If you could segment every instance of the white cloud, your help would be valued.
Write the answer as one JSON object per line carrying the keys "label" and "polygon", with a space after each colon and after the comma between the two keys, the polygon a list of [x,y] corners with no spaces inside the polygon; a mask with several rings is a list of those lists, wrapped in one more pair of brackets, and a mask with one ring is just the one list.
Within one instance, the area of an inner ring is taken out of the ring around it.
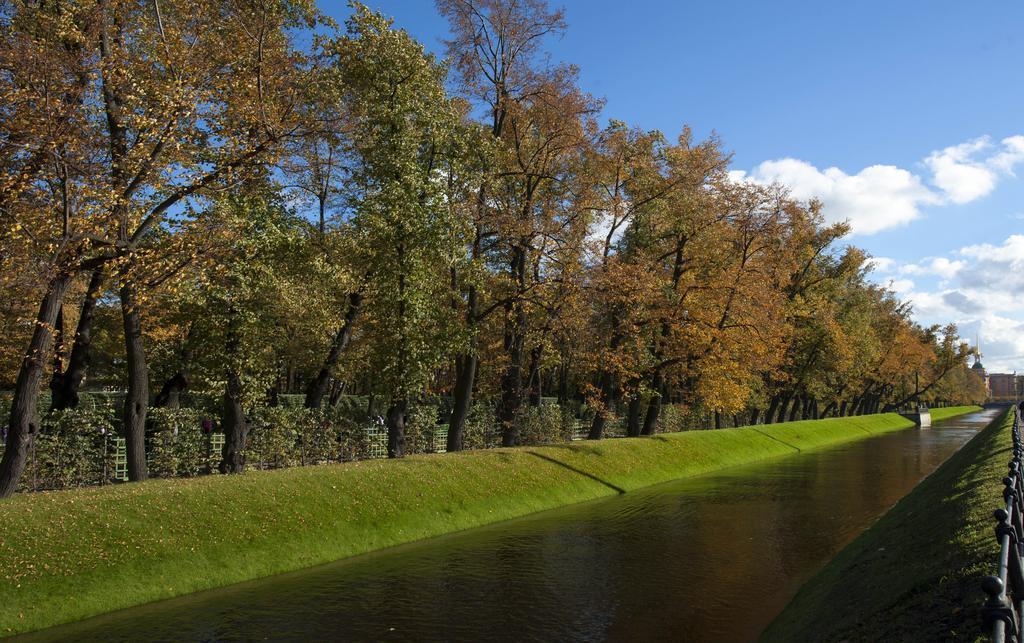
{"label": "white cloud", "polygon": [[891,273],[897,265],[897,261],[895,259],[886,257],[869,257],[867,263],[871,270],[877,273]]}
{"label": "white cloud", "polygon": [[901,294],[913,292],[915,285],[914,281],[907,279],[890,279],[887,285],[889,288],[898,294]]}
{"label": "white cloud", "polygon": [[954,203],[960,204],[967,203],[988,194],[994,189],[997,177],[995,171],[982,162],[975,161],[974,157],[980,152],[990,147],[988,139],[984,137],[932,153],[925,161],[933,176],[932,182],[941,189],[947,198]]}
{"label": "white cloud", "polygon": [[871,234],[889,228],[905,224],[919,217],[921,205],[940,203],[939,198],[923,185],[919,177],[904,169],[887,165],[876,165],[865,168],[855,175],[850,175],[835,167],[819,170],[809,163],[797,159],[788,158],[761,163],[749,173],[732,172],[733,180],[747,180],[762,184],[779,183],[789,187],[794,198],[804,200],[816,197],[823,202],[826,219],[831,222],[849,221],[854,233]]}
{"label": "white cloud", "polygon": [[805,161],[793,158],[764,161],[748,172],[736,170],[729,173],[733,181],[749,181],[762,184],[779,183],[789,187],[793,196],[802,200],[817,198],[823,202],[825,218],[830,222],[848,221],[854,234],[869,235],[887,229],[901,226],[921,217],[923,207],[968,203],[990,194],[1003,176],[1014,176],[1014,167],[1024,162],[1024,135],[1007,137],[995,145],[987,136],[932,152],[922,162],[930,174],[928,181],[906,169],[891,165],[871,165],[852,175],[834,166],[822,170]]}
{"label": "white cloud", "polygon": [[1007,269],[1018,270],[1024,269],[1024,234],[1013,234],[998,247],[987,243],[967,246],[958,251],[962,255],[983,260],[1008,263]]}
{"label": "white cloud", "polygon": [[982,137],[934,152],[924,162],[933,174],[932,182],[941,190],[949,201],[959,204],[966,203],[985,196],[993,191],[999,179],[1004,175],[1014,176],[1014,167],[1024,161],[1024,136],[1017,135],[1003,139],[998,146],[993,145],[989,137]]}
{"label": "white cloud", "polygon": [[1004,149],[990,159],[990,164],[1004,173],[1014,176],[1014,166],[1024,161],[1024,136],[1019,135],[1006,138],[1001,141]]}
{"label": "white cloud", "polygon": [[1024,372],[1024,320],[1024,245],[1024,234],[1008,236],[1001,244],[980,244],[963,247],[956,252],[957,258],[925,258],[914,263],[890,266],[890,274],[938,277],[942,280],[932,287],[906,279],[895,279],[887,275],[879,275],[878,281],[896,290],[901,299],[912,303],[915,318],[926,324],[956,322],[962,337],[973,340],[980,334],[985,367],[991,372]]}
{"label": "white cloud", "polygon": [[960,260],[950,260],[944,257],[927,258],[920,263],[903,265],[898,269],[902,274],[917,275],[935,275],[945,279],[949,279],[955,276],[959,271],[965,267],[966,263]]}

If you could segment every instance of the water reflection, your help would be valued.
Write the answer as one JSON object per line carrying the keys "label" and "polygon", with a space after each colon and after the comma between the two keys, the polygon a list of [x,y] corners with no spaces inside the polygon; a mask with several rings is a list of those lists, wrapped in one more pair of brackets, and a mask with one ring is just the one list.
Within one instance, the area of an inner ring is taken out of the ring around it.
{"label": "water reflection", "polygon": [[305,571],[136,608],[31,636],[39,640],[416,640],[671,640],[706,641],[752,640],[782,608],[803,581],[992,419],[994,412],[984,412],[936,424],[932,429],[903,431],[829,449],[738,468],[361,557]]}

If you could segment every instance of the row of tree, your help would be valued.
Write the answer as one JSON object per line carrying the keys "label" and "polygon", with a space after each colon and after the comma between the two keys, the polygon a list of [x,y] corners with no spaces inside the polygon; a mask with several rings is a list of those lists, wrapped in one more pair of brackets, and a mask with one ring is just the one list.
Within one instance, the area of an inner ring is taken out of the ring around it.
{"label": "row of tree", "polygon": [[565,30],[564,16],[541,0],[437,0],[452,29],[445,62],[437,60],[405,32],[358,3],[342,31],[306,0],[70,0],[36,3],[0,0],[0,325],[0,375],[14,390],[0,475],[0,497],[13,493],[38,424],[39,395],[48,374],[54,408],[73,408],[85,383],[105,381],[127,390],[122,419],[131,479],[146,478],[144,423],[149,405],[174,405],[185,390],[217,390],[223,398],[224,472],[243,470],[247,408],[301,388],[308,408],[329,404],[347,391],[369,394],[381,402],[392,457],[403,455],[405,413],[421,396],[443,394],[451,399],[447,449],[457,451],[473,400],[494,401],[505,445],[516,445],[521,412],[545,396],[582,401],[593,411],[590,438],[601,439],[609,418],[625,415],[629,435],[651,434],[667,401],[759,422],[872,412],[924,397],[964,400],[984,393],[965,367],[968,350],[952,327],[921,328],[910,320],[908,307],[867,280],[865,253],[838,243],[848,227],[824,224],[819,204],[796,202],[783,187],[736,182],[728,174],[729,157],[715,138],[699,141],[686,129],[675,139],[601,117],[601,103],[579,88],[577,68],[550,62],[544,42]]}

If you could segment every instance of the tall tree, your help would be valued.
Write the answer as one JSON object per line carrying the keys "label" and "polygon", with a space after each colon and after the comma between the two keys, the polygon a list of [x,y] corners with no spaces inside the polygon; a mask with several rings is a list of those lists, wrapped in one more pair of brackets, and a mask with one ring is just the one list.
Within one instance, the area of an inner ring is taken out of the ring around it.
{"label": "tall tree", "polygon": [[367,305],[372,309],[377,379],[376,386],[387,401],[388,456],[401,457],[405,450],[405,418],[410,404],[448,352],[452,311],[443,293],[447,292],[446,275],[461,262],[466,222],[446,201],[446,187],[454,180],[461,180],[468,139],[457,106],[445,95],[445,69],[404,31],[393,29],[389,20],[357,3],[355,13],[347,24],[348,35],[331,45],[348,114],[353,120],[352,133],[355,160],[352,183],[353,231],[370,280]]}
{"label": "tall tree", "polygon": [[[106,0],[96,3],[16,4],[0,16],[1,91],[5,111],[0,209],[20,241],[50,249],[40,270],[47,276],[35,328],[20,369],[9,421],[7,446],[0,464],[0,498],[15,490],[30,443],[37,430],[38,389],[58,312],[75,275],[132,255],[170,215],[188,214],[188,203],[205,197],[209,189],[232,183],[256,165],[270,159],[284,141],[306,131],[301,104],[312,72],[293,42],[292,27],[309,27],[319,19],[310,0],[228,3],[214,0]],[[125,429],[135,459],[139,459],[145,410],[132,414]],[[145,389],[136,385],[126,401],[126,411],[146,408]],[[136,328],[131,286],[124,293],[126,329]],[[127,344],[138,378],[145,377],[144,355]],[[144,470],[135,466],[134,478],[145,477]]]}
{"label": "tall tree", "polygon": [[[511,250],[507,271],[512,283],[521,282],[518,295],[507,294],[507,305],[498,307],[482,302],[479,280],[453,275],[453,283],[464,290],[464,318],[470,340],[469,350],[455,357],[455,378],[453,410],[449,425],[448,450],[461,449],[463,429],[472,400],[480,359],[477,335],[485,316],[502,309],[506,315],[508,365],[503,368],[505,395],[501,405],[505,444],[515,442],[514,417],[522,398],[525,345],[525,309],[522,300],[532,234],[516,235],[512,229],[495,221],[497,202],[507,200],[510,181],[488,188],[490,181],[523,173],[509,164],[514,158],[506,151],[529,134],[528,120],[519,118],[528,102],[537,108],[546,103],[555,114],[554,96],[570,100],[565,83],[572,83],[573,69],[547,66],[543,48],[545,38],[565,31],[564,11],[550,9],[546,0],[507,2],[500,0],[437,0],[438,11],[448,19],[453,37],[445,44],[461,81],[461,90],[475,108],[485,112],[496,156],[484,160],[488,179],[477,189],[474,234],[468,249],[471,259],[482,260],[492,237],[503,237]],[[530,202],[547,176],[533,172],[517,194],[528,193]],[[564,122],[569,128],[582,111],[589,111],[591,106],[562,104]],[[542,145],[518,157],[520,165],[553,160],[536,156]],[[521,219],[533,214],[532,205],[520,204]]]}

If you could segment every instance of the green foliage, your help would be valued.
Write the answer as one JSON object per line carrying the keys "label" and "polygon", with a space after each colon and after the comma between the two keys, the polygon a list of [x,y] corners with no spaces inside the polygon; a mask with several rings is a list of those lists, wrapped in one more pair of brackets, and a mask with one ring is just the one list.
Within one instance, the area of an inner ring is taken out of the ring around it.
{"label": "green foliage", "polygon": [[564,442],[572,440],[571,425],[567,423],[561,409],[557,404],[544,402],[538,407],[529,406],[522,409],[519,418],[519,427],[521,444],[525,446],[531,446]]}
{"label": "green foliage", "polygon": [[370,455],[365,422],[336,409],[297,409],[293,411],[300,419],[298,423],[299,431],[296,457],[300,464],[315,464],[331,462],[345,462],[365,459]]}
{"label": "green foliage", "polygon": [[426,453],[434,453],[445,446],[440,438],[442,425],[438,424],[439,414],[436,404],[414,404],[407,413],[405,429],[406,433],[406,445],[407,453],[413,454]]}
{"label": "green foliage", "polygon": [[219,417],[223,402],[223,390],[216,391],[188,391],[182,397],[182,403],[184,407],[196,410],[204,417]]}
{"label": "green foliage", "polygon": [[332,411],[336,416],[347,418],[354,422],[364,423],[368,423],[371,419],[368,413],[369,401],[369,396],[342,395],[335,406]]}
{"label": "green foliage", "polygon": [[573,409],[571,404],[564,404],[559,406],[561,419],[561,436],[567,441],[574,439],[576,428],[579,421],[576,413]]}
{"label": "green foliage", "polygon": [[364,424],[332,409],[310,409],[291,407],[262,407],[254,410],[250,418],[250,430],[246,453],[247,466],[256,469],[273,469],[294,466],[365,459],[370,451]]}
{"label": "green foliage", "polygon": [[79,394],[79,407],[99,408],[114,409],[120,412],[124,404],[125,394],[123,391],[84,391]]}
{"label": "green foliage", "polygon": [[202,429],[203,413],[194,409],[183,409],[177,410],[156,408],[149,411],[147,419],[149,425],[148,464],[150,474],[157,477],[191,477],[216,472],[221,456],[220,451],[211,446],[211,433],[204,433]]}
{"label": "green foliage", "polygon": [[246,460],[249,467],[260,469],[282,468],[296,465],[299,460],[296,455],[299,437],[303,432],[303,424],[310,419],[304,409],[296,409],[284,407],[263,407],[255,410],[249,417],[249,433],[246,449]]}
{"label": "green foliage", "polygon": [[280,394],[278,397],[278,404],[283,407],[292,408],[303,407],[305,400],[305,394]]}
{"label": "green foliage", "polygon": [[405,31],[392,28],[389,19],[357,3],[344,37],[328,42],[327,49],[335,59],[340,102],[352,117],[351,141],[356,161],[351,175],[352,229],[358,247],[355,254],[369,278],[367,297],[368,351],[376,372],[371,387],[389,400],[413,400],[425,389],[437,366],[453,351],[454,312],[449,302],[448,286],[452,268],[462,262],[469,225],[462,209],[452,207],[451,185],[465,182],[468,134],[455,103],[445,90],[445,68]]}
{"label": "green foliage", "polygon": [[298,463],[302,465],[323,463],[341,460],[338,449],[341,444],[341,439],[332,415],[328,412],[304,410],[293,411],[299,418],[296,450]]}
{"label": "green foliage", "polygon": [[471,407],[464,427],[463,444],[465,449],[485,449],[500,446],[501,442],[501,436],[500,425],[497,418],[497,410],[495,405],[488,401],[480,401]]}
{"label": "green foliage", "polygon": [[662,406],[656,426],[657,433],[675,433],[689,430],[691,417],[684,407],[673,404],[667,404]]}
{"label": "green foliage", "polygon": [[114,439],[114,411],[108,408],[80,408],[49,413],[44,419],[41,432],[34,441],[25,473],[22,478],[22,490],[61,489],[71,487],[105,484],[110,481],[113,471]]}

